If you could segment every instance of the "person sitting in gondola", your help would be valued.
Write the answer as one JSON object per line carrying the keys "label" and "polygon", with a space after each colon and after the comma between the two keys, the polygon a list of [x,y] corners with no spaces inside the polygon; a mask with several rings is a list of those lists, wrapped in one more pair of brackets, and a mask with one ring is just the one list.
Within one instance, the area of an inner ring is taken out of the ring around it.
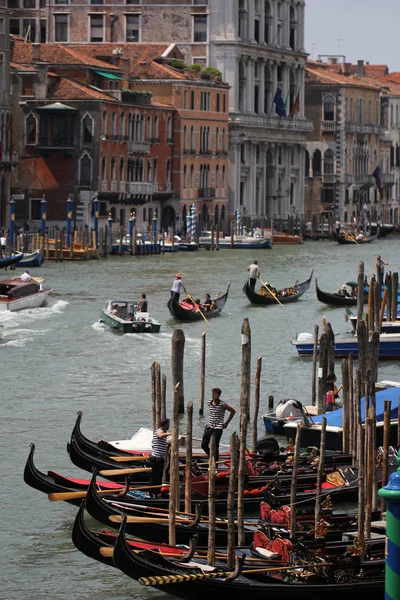
{"label": "person sitting in gondola", "polygon": [[213,302],[210,296],[210,294],[206,293],[204,299],[204,303],[203,301],[202,305],[205,310],[211,310],[211,305],[212,307]]}
{"label": "person sitting in gondola", "polygon": [[196,298],[194,304],[194,310],[197,311],[201,308],[201,302],[199,298]]}
{"label": "person sitting in gondola", "polygon": [[339,289],[337,293],[337,294],[342,296],[349,297],[349,293],[348,292],[345,284],[343,284]]}
{"label": "person sitting in gondola", "polygon": [[360,241],[364,240],[364,234],[360,231],[356,236],[356,241]]}

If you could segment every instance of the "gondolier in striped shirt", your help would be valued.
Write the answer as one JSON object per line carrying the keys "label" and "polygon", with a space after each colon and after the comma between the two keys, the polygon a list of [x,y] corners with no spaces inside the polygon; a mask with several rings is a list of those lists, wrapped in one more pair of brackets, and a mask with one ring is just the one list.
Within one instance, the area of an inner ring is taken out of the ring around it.
{"label": "gondolier in striped shirt", "polygon": [[167,437],[171,435],[171,434],[168,430],[170,423],[169,419],[165,418],[160,420],[158,429],[153,433],[152,448],[152,452],[149,458],[152,469],[150,476],[149,486],[161,486],[164,467],[167,450]]}
{"label": "gondolier in striped shirt", "polygon": [[[201,447],[208,456],[210,455],[210,444],[211,436],[214,434],[216,450],[216,462],[219,458],[219,444],[224,428],[225,430],[236,413],[235,409],[220,399],[221,389],[217,388],[212,388],[212,399],[207,403],[209,407],[209,414],[208,423],[203,434]],[[226,410],[230,413],[227,420],[225,422],[225,414]]]}

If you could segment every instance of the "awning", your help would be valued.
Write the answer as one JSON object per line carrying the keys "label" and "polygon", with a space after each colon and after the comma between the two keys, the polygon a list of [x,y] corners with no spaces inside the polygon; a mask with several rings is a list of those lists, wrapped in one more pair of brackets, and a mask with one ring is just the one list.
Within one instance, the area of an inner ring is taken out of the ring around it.
{"label": "awning", "polygon": [[108,73],[101,71],[94,71],[98,74],[104,77],[115,80],[121,80],[121,81],[125,78],[112,74],[113,73]]}

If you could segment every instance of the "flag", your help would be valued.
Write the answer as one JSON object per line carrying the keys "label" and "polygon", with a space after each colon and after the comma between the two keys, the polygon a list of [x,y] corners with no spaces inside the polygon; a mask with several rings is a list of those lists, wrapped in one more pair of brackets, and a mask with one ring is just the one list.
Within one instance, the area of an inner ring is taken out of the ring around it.
{"label": "flag", "polygon": [[372,174],[373,178],[374,177],[377,187],[381,189],[382,187],[381,168],[378,164]]}
{"label": "flag", "polygon": [[281,89],[278,87],[275,94],[274,99],[275,109],[275,113],[280,117],[286,117],[287,114],[285,104],[282,95]]}
{"label": "flag", "polygon": [[294,103],[290,112],[290,116],[293,118],[295,114],[299,113],[300,111],[300,92],[298,92]]}

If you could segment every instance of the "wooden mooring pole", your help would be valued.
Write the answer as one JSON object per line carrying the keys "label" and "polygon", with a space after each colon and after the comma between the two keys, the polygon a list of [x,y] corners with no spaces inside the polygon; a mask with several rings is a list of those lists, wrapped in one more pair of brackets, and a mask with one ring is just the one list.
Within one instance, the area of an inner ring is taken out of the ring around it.
{"label": "wooden mooring pole", "polygon": [[178,383],[177,393],[179,401],[179,412],[180,414],[184,413],[184,395],[183,372],[184,359],[185,337],[183,330],[178,328],[173,331],[171,343],[171,356],[172,378],[172,383],[174,390]]}

